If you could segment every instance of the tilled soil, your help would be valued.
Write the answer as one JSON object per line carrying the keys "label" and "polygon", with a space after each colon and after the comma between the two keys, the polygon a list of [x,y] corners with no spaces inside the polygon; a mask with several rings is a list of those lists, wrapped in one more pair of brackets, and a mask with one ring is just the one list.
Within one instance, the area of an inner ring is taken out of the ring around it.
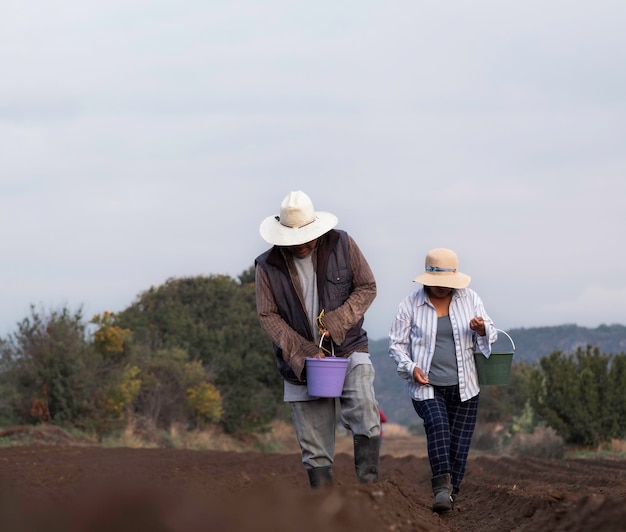
{"label": "tilled soil", "polygon": [[351,453],[339,452],[334,467],[336,485],[328,490],[311,492],[298,452],[278,453],[199,451],[160,449],[103,448],[86,446],[31,446],[0,449],[0,528],[1,532],[86,531],[214,532],[465,531],[605,531],[626,530],[626,461],[603,459],[519,459],[474,455],[469,459],[466,477],[454,511],[439,516],[431,511],[430,471],[426,456],[382,454],[379,483],[359,486],[356,481]]}

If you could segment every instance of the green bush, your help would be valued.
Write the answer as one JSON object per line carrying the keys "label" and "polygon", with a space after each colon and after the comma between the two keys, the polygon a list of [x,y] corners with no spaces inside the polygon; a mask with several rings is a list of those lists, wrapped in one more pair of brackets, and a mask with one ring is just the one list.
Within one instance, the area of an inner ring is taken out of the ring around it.
{"label": "green bush", "polygon": [[81,310],[73,313],[67,308],[48,311],[38,311],[31,305],[30,315],[18,324],[18,330],[2,342],[2,386],[7,392],[10,404],[4,403],[3,409],[11,408],[13,421],[19,423],[49,422],[71,425],[87,429],[91,427],[97,411],[102,407],[100,391],[105,375],[102,358],[92,347],[87,338]]}
{"label": "green bush", "polygon": [[194,277],[169,280],[159,287],[153,287],[140,295],[135,303],[117,315],[117,326],[133,331],[129,349],[139,349],[151,351],[180,349],[188,353],[189,362],[201,361],[210,377],[209,382],[216,386],[222,400],[221,425],[229,433],[250,432],[266,425],[275,417],[282,398],[282,382],[276,369],[271,344],[258,323],[254,286],[250,281],[250,272],[244,272],[238,282],[227,276]]}
{"label": "green bush", "polygon": [[555,351],[548,356],[541,359],[538,367],[534,369],[529,396],[532,407],[538,417],[551,427],[569,444],[596,446],[613,438],[622,438],[626,422],[624,394],[626,387],[625,354],[613,356],[600,353],[598,348],[588,347],[583,350],[580,346],[573,355],[566,355],[559,351]]}

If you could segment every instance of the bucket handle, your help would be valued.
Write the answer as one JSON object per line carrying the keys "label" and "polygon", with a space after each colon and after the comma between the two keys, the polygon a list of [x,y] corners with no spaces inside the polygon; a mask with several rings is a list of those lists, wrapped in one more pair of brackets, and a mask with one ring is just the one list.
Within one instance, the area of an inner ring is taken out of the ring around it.
{"label": "bucket handle", "polygon": [[504,333],[507,336],[511,343],[514,351],[516,350],[515,344],[513,340],[509,334],[506,331],[499,329],[496,328],[496,331]]}
{"label": "bucket handle", "polygon": [[[333,343],[331,339],[331,357],[335,357],[334,350],[334,341]],[[324,337],[322,334],[320,337],[319,346],[318,346],[321,351],[322,349],[322,345],[324,338]]]}

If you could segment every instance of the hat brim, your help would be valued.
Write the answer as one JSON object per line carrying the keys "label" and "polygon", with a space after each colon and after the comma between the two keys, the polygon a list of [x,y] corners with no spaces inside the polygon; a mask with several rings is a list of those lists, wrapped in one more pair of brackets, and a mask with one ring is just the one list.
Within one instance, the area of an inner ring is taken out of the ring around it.
{"label": "hat brim", "polygon": [[277,218],[277,215],[270,216],[263,220],[259,229],[262,238],[266,241],[274,245],[285,246],[290,246],[302,244],[318,238],[329,231],[336,226],[338,222],[338,218],[334,215],[328,212],[318,211],[314,221],[302,227],[297,228],[293,228],[282,225]]}
{"label": "hat brim", "polygon": [[413,280],[426,286],[437,286],[458,289],[467,287],[470,283],[471,277],[465,274],[458,272],[440,272],[434,273],[428,272],[424,272]]}

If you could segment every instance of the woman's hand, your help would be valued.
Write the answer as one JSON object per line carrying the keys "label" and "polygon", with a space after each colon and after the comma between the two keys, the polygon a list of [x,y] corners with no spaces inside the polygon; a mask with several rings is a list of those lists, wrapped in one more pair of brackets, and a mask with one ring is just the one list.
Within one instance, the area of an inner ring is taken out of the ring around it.
{"label": "woman's hand", "polygon": [[422,385],[428,384],[429,380],[427,374],[426,376],[420,367],[416,366],[415,367],[413,371],[413,379],[417,382]]}
{"label": "woman's hand", "polygon": [[473,317],[469,324],[470,328],[474,331],[480,336],[485,336],[486,334],[486,330],[483,318],[481,317]]}

